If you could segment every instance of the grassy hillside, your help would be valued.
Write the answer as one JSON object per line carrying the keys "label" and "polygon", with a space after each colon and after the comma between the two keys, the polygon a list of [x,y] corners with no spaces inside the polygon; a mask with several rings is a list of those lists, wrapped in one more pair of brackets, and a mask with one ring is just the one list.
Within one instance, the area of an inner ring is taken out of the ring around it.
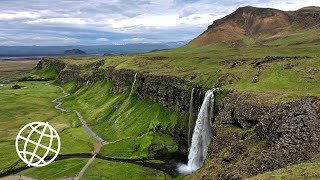
{"label": "grassy hillside", "polygon": [[316,162],[312,163],[304,163],[296,165],[288,166],[288,167],[273,171],[262,174],[255,177],[249,178],[247,179],[250,180],[269,180],[288,179],[304,179],[315,180],[320,178],[320,174],[319,170],[320,166],[320,162]]}
{"label": "grassy hillside", "polygon": [[[111,157],[126,158],[137,158],[154,157],[158,151],[166,151],[173,152],[177,150],[177,145],[172,136],[173,132],[177,133],[181,129],[186,126],[186,119],[181,119],[180,115],[172,109],[166,109],[159,103],[154,102],[150,100],[141,100],[134,96],[129,96],[129,92],[123,93],[113,93],[111,89],[111,82],[106,81],[102,82],[98,82],[93,85],[86,86],[79,89],[73,94],[64,100],[63,108],[72,109],[76,109],[81,112],[84,118],[87,122],[97,134],[106,140],[113,143],[102,148],[101,154]],[[62,85],[67,89],[71,91],[77,85],[72,82]]]}
{"label": "grassy hillside", "polygon": [[[140,100],[135,97],[128,97],[129,93],[117,94],[113,94],[110,90],[110,82],[100,82],[90,86],[85,87],[78,89],[76,83],[70,82],[62,85],[65,89],[75,94],[65,100],[65,107],[72,109],[78,109],[97,133],[109,141],[117,141],[103,147],[101,154],[109,157],[134,159],[141,158],[151,158],[156,156],[160,152],[175,152],[177,149],[177,143],[172,136],[170,131],[176,130],[184,126],[178,114],[172,110],[167,110],[159,104],[146,100]],[[1,156],[1,174],[11,168],[15,169],[26,165],[18,160],[19,158],[15,151],[14,141],[19,129],[29,122],[38,121],[49,122],[59,133],[61,140],[61,147],[60,154],[85,153],[90,153],[93,149],[95,142],[83,129],[78,119],[74,113],[63,113],[53,108],[55,104],[51,102],[53,99],[62,95],[60,89],[48,82],[20,82],[19,84],[24,88],[15,90],[11,89],[11,84],[7,84],[0,89],[0,102],[5,105],[1,110],[0,116],[1,120],[0,138]],[[18,174],[34,178],[38,178],[53,179],[66,177],[74,177],[82,168],[88,159],[69,159],[55,162],[47,166],[40,168],[33,168],[23,171]],[[91,179],[96,176],[117,178],[125,175],[121,172],[114,172],[110,174],[109,168],[113,171],[118,168],[129,168],[128,175],[136,177],[143,176],[151,177],[156,176],[162,179],[170,177],[161,172],[140,166],[123,163],[107,162],[100,160],[92,165],[93,170],[89,170],[85,178]],[[102,168],[98,165],[102,164],[109,165]],[[156,130],[161,126],[164,130]],[[16,123],[11,123],[13,118]],[[41,153],[40,149],[37,154]],[[36,135],[33,138],[37,139]]]}
{"label": "grassy hillside", "polygon": [[86,159],[74,158],[76,159],[70,159],[54,162],[44,167],[34,168],[28,169],[19,174],[29,177],[39,179],[61,179],[67,177],[75,177],[81,170],[88,160]]}
{"label": "grassy hillside", "polygon": [[171,179],[171,177],[167,174],[160,171],[155,170],[148,168],[142,168],[138,166],[133,164],[123,163],[116,163],[114,162],[101,160],[97,159],[93,163],[89,168],[84,175],[83,179],[87,180],[92,179],[128,179],[130,176],[130,179],[134,180],[145,179],[160,179],[158,180],[167,179]]}

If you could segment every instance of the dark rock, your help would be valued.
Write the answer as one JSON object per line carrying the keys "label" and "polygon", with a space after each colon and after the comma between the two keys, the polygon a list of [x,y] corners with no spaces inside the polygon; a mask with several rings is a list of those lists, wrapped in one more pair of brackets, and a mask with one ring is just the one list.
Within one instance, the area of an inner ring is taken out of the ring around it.
{"label": "dark rock", "polygon": [[[257,136],[268,139],[271,144],[271,148],[264,153],[267,155],[277,167],[283,167],[289,164],[293,164],[305,161],[313,157],[315,154],[320,153],[320,119],[318,113],[319,109],[315,104],[320,101],[313,98],[305,98],[302,100],[279,105],[274,109],[260,119],[257,125]],[[264,164],[259,167],[263,169]],[[270,170],[275,169],[270,166]]]}
{"label": "dark rock", "polygon": [[306,56],[267,56],[264,58],[258,58],[256,59],[251,63],[254,68],[256,68],[265,63],[268,63],[276,61],[287,60],[299,60],[311,58],[312,57]]}
{"label": "dark rock", "polygon": [[228,73],[224,75],[219,78],[216,83],[216,86],[219,87],[230,84],[232,84],[239,81],[240,80],[236,75],[229,73]]}
{"label": "dark rock", "polygon": [[295,65],[290,63],[288,64],[283,65],[283,69],[292,69]]}
{"label": "dark rock", "polygon": [[15,89],[20,89],[21,87],[21,86],[17,84],[15,85],[14,85],[10,88]]}
{"label": "dark rock", "polygon": [[104,53],[103,56],[117,56],[115,54],[111,53]]}
{"label": "dark rock", "polygon": [[59,74],[57,79],[62,82],[66,82],[74,80],[78,80],[80,76],[80,71],[78,70],[66,69],[68,70],[62,70]]}
{"label": "dark rock", "polygon": [[[219,114],[222,125],[231,124],[238,126],[243,129],[255,128],[255,131],[250,131],[242,135],[229,136],[228,142],[217,133],[209,152],[213,155],[219,154],[221,150],[229,146],[229,144],[238,143],[239,141],[250,142],[252,138],[257,139],[266,140],[269,145],[262,150],[259,155],[250,160],[251,164],[241,167],[251,176],[256,175],[266,171],[269,171],[281,168],[291,164],[295,164],[307,161],[320,153],[320,120],[319,116],[320,106],[320,100],[312,97],[307,97],[300,100],[277,105],[267,104],[261,104],[248,94],[233,94],[226,97],[219,108]],[[228,154],[224,158],[223,162],[231,161],[240,156],[240,154],[245,153],[245,148],[240,148],[237,146],[231,146]]]}
{"label": "dark rock", "polygon": [[[183,114],[187,113],[189,109],[189,104],[192,85],[190,82],[183,80],[179,78],[167,76],[157,76],[149,74],[137,74],[136,89],[135,93],[141,98],[145,99],[146,98],[159,102],[167,107],[174,107],[179,113]],[[113,81],[113,88],[115,92],[122,92],[131,88],[134,79],[135,73],[134,71],[124,69],[116,70],[113,68],[108,68],[107,73],[108,78]]]}

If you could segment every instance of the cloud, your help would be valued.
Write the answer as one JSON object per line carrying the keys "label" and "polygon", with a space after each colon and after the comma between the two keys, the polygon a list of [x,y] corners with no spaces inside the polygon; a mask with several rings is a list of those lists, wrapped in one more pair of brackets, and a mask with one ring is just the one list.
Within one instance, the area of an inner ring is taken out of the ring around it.
{"label": "cloud", "polygon": [[276,0],[232,0],[228,1],[220,0],[107,0],[63,0],[59,1],[43,0],[26,0],[22,1],[18,0],[2,0],[0,8],[0,31],[6,35],[0,33],[1,44],[32,45],[45,45],[78,44],[121,43],[126,42],[130,43],[139,42],[158,42],[188,40],[194,38],[205,30],[213,21],[222,17],[234,11],[239,7],[248,5],[262,7],[270,7],[285,10],[296,10],[305,6],[320,6],[320,0],[284,0],[280,1]]}
{"label": "cloud", "polygon": [[0,21],[5,21],[19,19],[34,19],[39,17],[41,16],[37,13],[33,12],[25,12],[21,11],[23,12],[7,11],[8,12],[4,11],[5,12],[0,12]]}
{"label": "cloud", "polygon": [[109,39],[105,38],[98,38],[95,40],[103,42],[109,41]]}
{"label": "cloud", "polygon": [[87,23],[86,21],[80,18],[48,18],[44,19],[38,19],[34,20],[26,21],[23,23],[32,24],[64,24],[81,25],[86,25]]}

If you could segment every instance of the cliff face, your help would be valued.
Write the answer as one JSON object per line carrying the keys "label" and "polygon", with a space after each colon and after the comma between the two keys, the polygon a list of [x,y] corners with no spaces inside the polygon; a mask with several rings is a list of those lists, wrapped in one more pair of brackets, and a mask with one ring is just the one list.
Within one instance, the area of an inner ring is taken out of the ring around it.
{"label": "cliff face", "polygon": [[300,9],[296,11],[284,11],[268,8],[259,8],[248,6],[237,9],[237,10],[231,14],[221,19],[214,21],[212,25],[209,26],[207,30],[191,42],[202,46],[214,43],[223,42],[234,44],[236,44],[246,38],[252,38],[258,41],[263,41],[275,39],[288,35],[300,29],[319,27],[320,17],[320,7],[309,7]]}
{"label": "cliff face", "polygon": [[319,155],[320,151],[320,100],[312,97],[307,97],[303,99],[282,104],[275,105],[259,103],[248,94],[229,94],[223,101],[219,109],[219,118],[216,119],[214,127],[215,131],[215,137],[209,148],[209,157],[203,167],[188,178],[193,179],[200,177],[207,179],[241,179],[247,177],[254,176],[263,172],[270,171],[288,166],[292,164],[296,164],[307,161]]}
{"label": "cliff face", "polygon": [[[210,179],[238,179],[253,176],[263,172],[278,169],[291,164],[295,164],[307,161],[320,153],[320,100],[313,97],[307,97],[298,101],[281,104],[271,104],[261,103],[248,93],[224,93],[225,96],[222,102],[216,107],[218,112],[217,117],[214,121],[214,138],[209,148],[208,158],[202,168],[187,178],[196,179],[200,177]],[[169,108],[173,108],[183,116],[188,114],[190,103],[191,90],[196,86],[191,83],[177,77],[163,76],[158,76],[150,74],[144,74],[138,73],[134,89],[134,93],[141,98],[147,98],[159,102]],[[64,82],[74,80],[83,85],[106,79],[112,81],[113,91],[118,93],[127,92],[131,89],[136,72],[132,70],[124,69],[117,70],[113,67],[102,68],[105,62],[99,61],[83,65],[68,65],[58,60],[41,60],[36,68],[45,68],[51,66],[55,68],[59,73],[58,80]],[[194,89],[193,100],[193,119],[195,120],[205,94],[204,90],[199,87]],[[184,147],[185,153],[187,148],[182,145],[178,147]],[[185,135],[188,129],[184,129]],[[186,141],[180,142],[185,145]]]}
{"label": "cliff face", "polygon": [[[143,99],[150,99],[161,103],[166,107],[173,108],[182,115],[188,114],[191,93],[191,89],[196,86],[191,83],[180,78],[168,76],[158,76],[150,74],[142,74],[138,73],[134,89],[134,93]],[[100,80],[107,79],[112,81],[112,85],[113,91],[119,93],[130,90],[132,86],[136,72],[132,70],[124,69],[120,69],[118,70],[113,67],[108,67],[104,69],[100,68],[104,63],[103,61],[95,62],[80,66],[81,65],[68,65],[58,60],[41,60],[36,68],[45,68],[52,65],[59,73],[57,79],[62,82],[66,82],[74,80],[83,85]],[[201,106],[203,95],[195,99],[194,105],[196,110]],[[84,73],[83,71],[88,71]]]}

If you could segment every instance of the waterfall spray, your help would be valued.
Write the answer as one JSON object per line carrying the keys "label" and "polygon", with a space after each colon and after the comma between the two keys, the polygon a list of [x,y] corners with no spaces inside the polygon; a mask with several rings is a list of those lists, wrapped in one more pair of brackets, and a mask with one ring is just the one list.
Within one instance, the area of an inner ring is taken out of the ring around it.
{"label": "waterfall spray", "polygon": [[198,115],[192,138],[191,148],[190,149],[188,157],[188,164],[178,167],[178,171],[183,174],[189,174],[198,169],[202,166],[207,154],[208,148],[208,146],[212,138],[212,131],[211,133],[213,115],[214,103],[214,91],[216,91],[216,89],[212,89],[214,90],[209,90],[207,91]]}
{"label": "waterfall spray", "polygon": [[193,101],[194,93],[194,89],[193,87],[191,94],[190,100],[189,113],[189,117],[188,132],[188,148],[190,148],[191,142],[191,132],[193,121]]}
{"label": "waterfall spray", "polygon": [[132,85],[131,90],[129,95],[131,95],[134,89],[134,88],[136,81],[137,77],[137,73],[136,71],[134,78],[133,84]]}

